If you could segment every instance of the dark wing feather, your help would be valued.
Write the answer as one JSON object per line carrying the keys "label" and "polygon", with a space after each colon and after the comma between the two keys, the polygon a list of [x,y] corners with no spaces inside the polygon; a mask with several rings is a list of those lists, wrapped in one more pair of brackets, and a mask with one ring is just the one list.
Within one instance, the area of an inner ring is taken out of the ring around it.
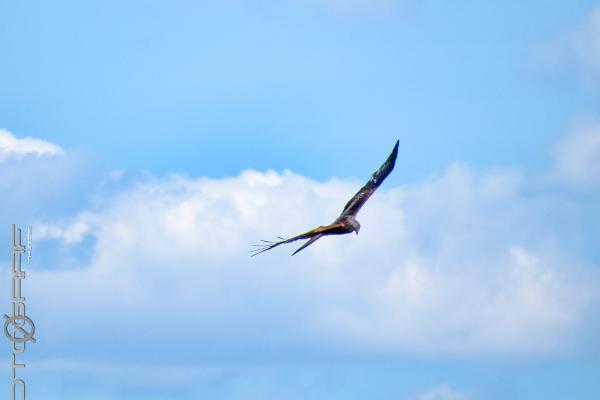
{"label": "dark wing feather", "polygon": [[293,253],[292,252],[292,256],[310,245],[323,236],[323,233],[321,233],[314,236],[311,239],[307,241]]}
{"label": "dark wing feather", "polygon": [[364,204],[392,171],[395,165],[399,145],[399,141],[397,141],[391,153],[386,160],[377,171],[374,172],[368,182],[348,201],[340,215],[342,217],[349,215],[355,216]]}

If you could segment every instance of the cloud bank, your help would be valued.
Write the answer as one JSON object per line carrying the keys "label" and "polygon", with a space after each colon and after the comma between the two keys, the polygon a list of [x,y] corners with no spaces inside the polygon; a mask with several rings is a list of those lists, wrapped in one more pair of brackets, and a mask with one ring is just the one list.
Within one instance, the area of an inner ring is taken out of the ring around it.
{"label": "cloud bank", "polygon": [[[597,351],[598,272],[593,260],[578,247],[582,237],[594,243],[593,216],[598,215],[596,202],[584,202],[571,185],[585,185],[585,198],[597,198],[595,124],[574,128],[554,146],[551,174],[560,181],[529,176],[510,169],[479,171],[459,162],[413,184],[400,185],[393,173],[360,212],[361,234],[325,238],[293,257],[289,256],[300,243],[280,247],[251,259],[251,244],[278,236],[289,236],[335,219],[348,198],[363,184],[363,180],[337,179],[322,182],[291,172],[243,170],[238,176],[221,179],[175,175],[157,177],[149,174],[131,179],[126,172],[105,170],[104,177],[72,174],[85,169],[89,159],[75,156],[15,158],[0,168],[0,185],[13,191],[23,168],[41,184],[23,184],[14,203],[3,210],[24,210],[22,198],[36,202],[38,213],[23,215],[34,220],[34,259],[24,286],[30,312],[41,334],[35,353],[38,376],[57,368],[61,377],[88,375],[111,386],[182,387],[182,378],[226,381],[232,376],[246,376],[247,365],[294,365],[301,361],[328,362],[418,359],[494,359],[566,356]],[[473,393],[442,385],[425,391],[414,390],[409,398],[470,399]],[[77,207],[53,210],[49,199],[65,200],[75,195]],[[94,192],[93,201],[82,201],[77,191]],[[49,173],[59,177],[51,184],[41,177]],[[115,371],[128,371],[128,378],[115,378]],[[104,189],[90,191],[90,179]],[[6,264],[1,279],[9,280]],[[170,370],[167,379],[155,378]],[[8,298],[6,285],[0,294]],[[4,211],[3,219],[15,216]]]}
{"label": "cloud bank", "polygon": [[[92,251],[74,268],[62,268],[59,262],[31,275],[30,298],[40,324],[47,328],[54,354],[75,354],[92,357],[111,350],[101,347],[116,341],[135,357],[178,357],[270,359],[304,357],[373,357],[439,355],[468,357],[485,355],[504,356],[563,354],[581,350],[581,333],[589,329],[586,319],[596,307],[597,274],[560,244],[560,231],[547,215],[560,209],[543,191],[531,193],[527,179],[514,171],[479,173],[462,164],[455,164],[439,175],[412,185],[394,186],[392,177],[369,201],[358,216],[363,227],[360,234],[325,238],[293,257],[289,256],[297,246],[280,247],[250,259],[250,246],[262,239],[291,235],[333,220],[347,200],[363,182],[334,179],[323,183],[288,171],[281,173],[246,170],[236,177],[223,179],[191,178],[175,175],[164,178],[151,177],[113,195],[102,209],[83,211],[66,223],[36,223],[37,240],[54,242],[61,252],[73,251],[86,240]],[[185,326],[185,336],[195,338],[183,348],[160,350],[168,326]],[[66,309],[81,325],[68,330],[51,322],[56,310]],[[158,349],[148,356],[146,348]],[[102,336],[104,343],[91,343]],[[137,337],[124,342],[123,337]]]}
{"label": "cloud bank", "polygon": [[[22,198],[36,202],[38,213],[21,215],[34,224],[33,262],[23,285],[29,312],[39,330],[31,373],[50,386],[53,379],[90,379],[108,391],[98,398],[117,398],[118,387],[184,390],[186,379],[202,382],[180,398],[193,398],[207,387],[236,388],[247,397],[248,386],[264,394],[272,381],[281,379],[295,387],[303,387],[303,375],[293,368],[305,361],[338,371],[340,364],[356,361],[362,372],[364,362],[388,360],[541,358],[597,352],[598,272],[592,260],[570,238],[595,237],[588,221],[598,207],[575,196],[556,196],[556,190],[569,192],[575,173],[567,174],[569,184],[527,176],[515,170],[478,171],[460,162],[415,183],[400,185],[394,172],[360,212],[361,234],[325,238],[293,257],[289,256],[300,243],[280,247],[251,259],[250,246],[262,239],[292,235],[334,219],[350,196],[365,182],[354,179],[333,179],[322,182],[291,172],[245,170],[235,177],[216,179],[175,175],[158,177],[148,174],[131,179],[128,173],[105,170],[103,175],[71,175],[86,168],[89,158],[75,157],[69,152],[59,157],[33,157],[2,163],[0,184],[12,189],[23,167],[41,183],[23,185],[15,202],[3,210],[26,210]],[[474,392],[427,384],[405,388],[405,398],[434,399],[468,399]],[[576,128],[554,147],[576,155],[581,131]],[[566,154],[558,153],[551,171],[569,171]],[[78,206],[52,210],[52,204],[74,197]],[[585,197],[597,196],[597,189],[587,177]],[[50,172],[60,178],[44,186],[42,176]],[[574,157],[589,166],[595,157]],[[9,281],[5,259],[0,278]],[[78,191],[95,193],[85,202]],[[278,376],[280,365],[288,365],[288,371]],[[6,286],[2,286],[0,296],[9,297]],[[265,376],[260,365],[270,365]],[[14,216],[4,211],[4,221]],[[76,390],[87,393],[87,385]]]}

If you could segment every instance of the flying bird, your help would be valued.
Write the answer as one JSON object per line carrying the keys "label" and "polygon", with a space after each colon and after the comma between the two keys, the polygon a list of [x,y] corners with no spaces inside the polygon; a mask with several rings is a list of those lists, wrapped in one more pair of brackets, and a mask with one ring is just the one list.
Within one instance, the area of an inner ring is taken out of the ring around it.
{"label": "flying bird", "polygon": [[251,250],[253,256],[274,248],[280,245],[303,239],[309,239],[291,255],[294,255],[324,236],[346,234],[353,232],[359,233],[360,227],[360,223],[356,220],[356,216],[360,209],[391,172],[393,170],[397,156],[399,141],[397,141],[391,153],[378,170],[374,172],[366,184],[348,201],[340,215],[336,218],[334,222],[325,226],[320,226],[309,231],[287,239],[279,237],[280,241],[271,241],[261,240],[263,244],[256,245],[256,249]]}

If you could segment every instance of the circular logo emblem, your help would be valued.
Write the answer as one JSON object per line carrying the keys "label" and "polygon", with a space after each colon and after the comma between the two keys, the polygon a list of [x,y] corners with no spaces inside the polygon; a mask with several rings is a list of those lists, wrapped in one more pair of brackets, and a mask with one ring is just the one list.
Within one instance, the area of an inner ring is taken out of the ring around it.
{"label": "circular logo emblem", "polygon": [[23,343],[29,341],[36,342],[36,340],[33,336],[35,332],[35,326],[33,322],[29,317],[25,316],[12,316],[10,317],[5,314],[4,317],[6,320],[4,326],[4,332],[8,339],[14,342]]}

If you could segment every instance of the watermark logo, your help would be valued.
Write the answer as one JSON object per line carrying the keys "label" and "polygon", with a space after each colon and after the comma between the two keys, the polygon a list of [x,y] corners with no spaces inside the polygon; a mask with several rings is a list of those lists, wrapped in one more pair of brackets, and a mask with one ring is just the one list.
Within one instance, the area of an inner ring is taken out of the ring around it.
{"label": "watermark logo", "polygon": [[[33,335],[35,331],[35,326],[32,320],[27,316],[20,316],[18,315],[9,317],[8,315],[4,314],[6,321],[4,325],[4,331],[9,340],[13,342],[17,342],[22,343],[26,342],[30,340],[36,342],[35,337],[34,339]],[[24,327],[26,324],[28,327],[26,330]],[[9,329],[10,326],[13,329]]]}
{"label": "watermark logo", "polygon": [[[11,252],[12,292],[12,311],[10,316],[5,314],[4,332],[7,337],[12,343],[12,359],[11,368],[12,372],[11,399],[15,400],[20,392],[20,399],[25,400],[25,389],[26,385],[24,380],[17,377],[17,369],[25,368],[25,363],[17,363],[17,355],[25,352],[27,342],[37,342],[34,337],[35,329],[34,323],[26,314],[26,307],[25,298],[22,294],[22,290],[21,284],[26,275],[22,267],[21,261],[22,255],[25,251],[25,246],[21,244],[21,228],[15,229],[14,223],[11,227],[12,244]],[[28,227],[28,263],[31,258],[31,227]]]}

